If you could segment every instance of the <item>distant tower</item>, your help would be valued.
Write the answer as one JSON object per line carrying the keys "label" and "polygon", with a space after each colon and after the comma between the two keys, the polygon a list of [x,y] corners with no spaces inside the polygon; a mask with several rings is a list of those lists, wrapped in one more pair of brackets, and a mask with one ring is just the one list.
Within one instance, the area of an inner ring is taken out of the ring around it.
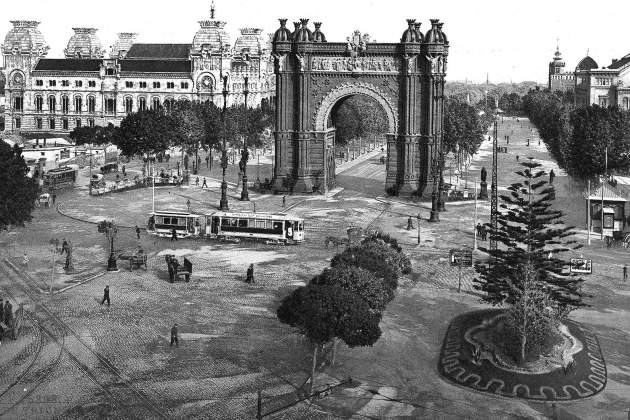
{"label": "distant tower", "polygon": [[554,59],[549,64],[548,87],[551,91],[562,90],[562,76],[564,73],[565,63],[562,59],[558,44],[554,55]]}
{"label": "distant tower", "polygon": [[489,73],[487,73],[486,83],[485,92],[485,107],[487,110],[488,106],[488,95],[489,77]]}

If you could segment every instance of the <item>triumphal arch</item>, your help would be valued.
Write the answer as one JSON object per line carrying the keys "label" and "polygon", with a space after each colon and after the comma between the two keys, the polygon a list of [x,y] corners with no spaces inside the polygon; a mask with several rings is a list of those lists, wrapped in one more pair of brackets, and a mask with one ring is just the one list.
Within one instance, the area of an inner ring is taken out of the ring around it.
{"label": "triumphal arch", "polygon": [[294,23],[294,30],[286,28],[286,19],[280,19],[280,27],[273,36],[273,52],[276,80],[276,107],[274,189],[278,192],[294,192],[298,193],[323,192],[335,184],[335,163],[334,156],[335,130],[330,119],[335,104],[352,95],[366,95],[378,102],[386,115],[387,159],[385,187],[389,193],[405,195],[426,195],[437,190],[442,133],[444,87],[449,43],[438,19],[431,19],[431,27],[424,35],[420,29],[420,23],[408,18],[408,26],[398,43],[371,42],[369,35],[357,31],[344,42],[328,42],[321,29],[321,23],[316,22],[312,31],[306,18]]}

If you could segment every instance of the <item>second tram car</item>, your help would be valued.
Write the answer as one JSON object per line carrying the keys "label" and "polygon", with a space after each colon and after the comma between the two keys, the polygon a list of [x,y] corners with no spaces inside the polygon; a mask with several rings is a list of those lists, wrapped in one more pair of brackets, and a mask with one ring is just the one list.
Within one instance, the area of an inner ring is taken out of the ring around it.
{"label": "second tram car", "polygon": [[45,173],[43,181],[44,188],[49,189],[58,189],[74,185],[77,177],[78,171],[78,167],[73,165],[71,166],[64,166],[57,168],[51,170]]}
{"label": "second tram car", "polygon": [[216,236],[220,238],[249,238],[270,240],[287,243],[298,243],[304,241],[304,220],[297,217],[282,213],[277,214],[263,213],[239,212],[231,212],[219,211],[206,216],[206,236]]}

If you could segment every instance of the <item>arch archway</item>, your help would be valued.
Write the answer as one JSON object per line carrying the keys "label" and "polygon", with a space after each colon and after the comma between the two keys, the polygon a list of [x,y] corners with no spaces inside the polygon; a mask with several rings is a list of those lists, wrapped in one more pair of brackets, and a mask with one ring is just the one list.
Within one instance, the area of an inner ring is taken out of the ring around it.
{"label": "arch archway", "polygon": [[283,20],[272,41],[276,84],[276,111],[274,189],[279,192],[324,192],[326,187],[334,184],[334,165],[335,131],[326,122],[336,103],[354,95],[365,95],[376,101],[385,112],[387,121],[387,158],[385,188],[390,194],[423,195],[428,184],[432,184],[431,196],[437,196],[438,165],[441,149],[444,89],[448,43],[438,20],[432,20],[430,29],[425,36],[419,32],[419,25],[412,19],[408,19],[408,28],[398,43],[371,43],[369,37],[356,31],[344,42],[326,42],[318,26],[315,32],[309,29],[307,19],[303,19],[293,34],[285,27],[287,21]]}

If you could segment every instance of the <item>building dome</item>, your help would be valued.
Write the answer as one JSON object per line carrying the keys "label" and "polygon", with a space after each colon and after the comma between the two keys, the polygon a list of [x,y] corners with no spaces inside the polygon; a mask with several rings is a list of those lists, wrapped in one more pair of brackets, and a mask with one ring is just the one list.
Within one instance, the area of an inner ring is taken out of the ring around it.
{"label": "building dome", "polygon": [[301,27],[298,32],[296,37],[296,41],[299,42],[309,42],[313,40],[313,34],[312,32],[307,26],[309,19],[305,19],[303,18],[299,20],[301,21]]}
{"label": "building dome", "polygon": [[296,40],[297,37],[300,29],[301,24],[298,20],[298,22],[293,22],[294,27],[294,31],[292,32],[291,37],[292,40]]}
{"label": "building dome", "polygon": [[446,35],[443,31],[442,29],[444,24],[443,22],[439,22],[437,26],[438,29],[442,37],[443,42],[444,44],[448,44],[449,43]]}
{"label": "building dome", "polygon": [[439,22],[439,19],[430,19],[432,27],[426,34],[425,37],[425,43],[442,44],[446,44],[446,39],[443,33],[440,29],[441,25]]}
{"label": "building dome", "polygon": [[327,42],[326,38],[324,34],[320,29],[322,24],[321,22],[314,22],[315,30],[312,35],[313,35],[313,41],[316,42]]}
{"label": "building dome", "polygon": [[289,29],[286,26],[287,19],[279,19],[280,23],[280,27],[274,34],[272,42],[290,42],[291,40],[291,33]]}
{"label": "building dome", "polygon": [[407,19],[408,27],[403,33],[401,39],[401,43],[415,43],[422,42],[422,38],[421,38],[416,30],[415,19]]}
{"label": "building dome", "polygon": [[11,21],[13,28],[8,32],[2,45],[3,52],[7,54],[16,53],[30,53],[45,56],[50,48],[46,43],[42,34],[38,29],[39,22],[35,21],[18,20],[16,21]]}
{"label": "building dome", "polygon": [[118,38],[111,48],[110,54],[112,58],[124,58],[129,51],[133,45],[138,34],[129,32],[118,33]]}
{"label": "building dome", "polygon": [[100,39],[96,35],[97,28],[73,28],[74,33],[70,39],[64,52],[66,58],[83,58],[94,59],[103,58],[104,52]]}
{"label": "building dome", "polygon": [[424,41],[424,36],[420,30],[421,22],[415,22],[414,25],[414,29],[415,29],[418,36],[418,40],[419,38],[421,43]]}
{"label": "building dome", "polygon": [[587,56],[582,59],[578,64],[576,68],[576,71],[583,71],[587,70],[596,69],[598,68],[598,64],[596,63],[594,59],[587,55]]}
{"label": "building dome", "polygon": [[204,50],[212,52],[225,51],[231,49],[231,43],[229,35],[225,28],[226,22],[215,20],[215,8],[212,4],[210,20],[199,21],[200,27],[193,39],[191,50],[197,52]]}
{"label": "building dome", "polygon": [[553,67],[563,67],[565,66],[565,62],[562,59],[561,54],[559,50],[559,47],[557,47],[556,52],[555,50],[553,61],[549,64]]}
{"label": "building dome", "polygon": [[237,54],[245,54],[256,55],[260,54],[265,47],[265,42],[262,35],[263,30],[258,28],[240,28],[241,35],[237,39],[234,48],[234,52]]}

